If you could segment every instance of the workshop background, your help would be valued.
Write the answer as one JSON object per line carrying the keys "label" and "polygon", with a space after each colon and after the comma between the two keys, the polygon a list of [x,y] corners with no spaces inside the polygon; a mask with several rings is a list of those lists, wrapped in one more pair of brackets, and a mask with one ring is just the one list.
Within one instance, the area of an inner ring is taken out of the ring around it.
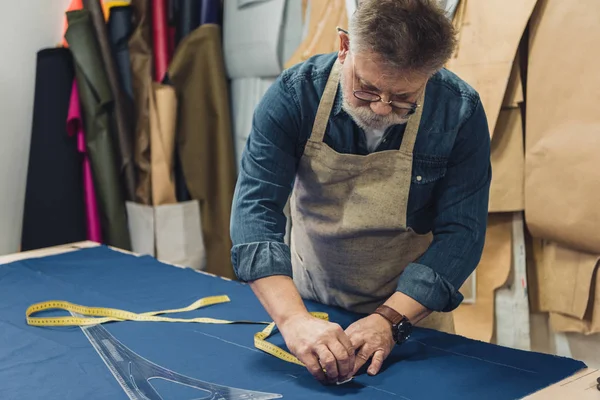
{"label": "workshop background", "polygon": [[[355,0],[72,0],[30,0],[5,3],[2,22],[0,114],[3,144],[0,149],[0,255],[84,240],[96,241],[231,278],[229,217],[238,164],[250,127],[254,106],[283,69],[314,55],[338,50],[337,26],[345,27],[356,5]],[[483,257],[475,273],[461,288],[466,300],[455,312],[457,334],[510,347],[574,357],[596,367],[600,366],[600,232],[600,171],[596,162],[600,149],[600,76],[596,70],[600,45],[600,3],[596,0],[439,0],[459,32],[459,46],[447,66],[479,91],[487,114],[492,140],[492,181],[488,230]]]}

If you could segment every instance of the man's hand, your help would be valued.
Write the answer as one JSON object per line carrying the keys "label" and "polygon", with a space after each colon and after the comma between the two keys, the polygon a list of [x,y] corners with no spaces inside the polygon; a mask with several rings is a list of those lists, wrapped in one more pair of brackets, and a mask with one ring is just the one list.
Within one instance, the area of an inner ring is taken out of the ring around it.
{"label": "man's hand", "polygon": [[348,327],[345,332],[349,337],[354,348],[358,351],[356,355],[354,367],[352,375],[356,374],[359,369],[372,357],[371,364],[367,370],[368,374],[373,375],[377,374],[380,370],[384,360],[388,357],[395,344],[392,334],[391,323],[381,316],[377,314],[372,314],[357,321]]}
{"label": "man's hand", "polygon": [[342,328],[337,324],[322,320],[307,313],[300,313],[285,320],[279,328],[288,348],[307,368],[316,379],[323,383],[332,383],[345,381],[353,376],[353,370],[355,363],[355,351],[350,340]]}

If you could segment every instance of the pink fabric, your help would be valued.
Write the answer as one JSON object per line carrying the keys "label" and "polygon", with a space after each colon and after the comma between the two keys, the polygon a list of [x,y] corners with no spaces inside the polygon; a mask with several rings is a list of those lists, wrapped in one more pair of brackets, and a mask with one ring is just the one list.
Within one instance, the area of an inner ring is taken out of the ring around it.
{"label": "pink fabric", "polygon": [[102,243],[101,227],[98,208],[94,186],[91,165],[87,153],[83,126],[81,114],[80,102],[76,80],[74,80],[72,90],[67,121],[67,131],[70,136],[77,135],[78,151],[83,155],[83,174],[84,194],[86,209],[87,231],[87,238],[92,241]]}

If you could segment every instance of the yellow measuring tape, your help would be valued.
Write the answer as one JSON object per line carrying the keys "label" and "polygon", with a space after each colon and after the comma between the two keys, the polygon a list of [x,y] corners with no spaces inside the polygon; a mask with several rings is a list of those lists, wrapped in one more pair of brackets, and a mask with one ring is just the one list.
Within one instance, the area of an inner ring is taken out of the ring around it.
{"label": "yellow measuring tape", "polygon": [[[177,318],[160,316],[164,314],[170,314],[191,311],[211,305],[229,302],[230,298],[225,295],[202,298],[184,308],[137,313],[111,308],[83,306],[59,300],[36,303],[28,307],[26,311],[26,319],[28,324],[34,326],[87,326],[100,324],[108,322],[131,321],[152,322],[174,322],[220,324],[259,324],[268,325],[261,332],[257,332],[254,336],[254,343],[255,347],[282,360],[303,366],[305,365],[290,353],[275,345],[267,342],[267,338],[272,335],[275,328],[275,323],[239,320],[235,321],[203,317],[191,318]],[[32,315],[43,311],[59,309],[76,313],[87,317],[62,316],[58,317],[33,317]],[[328,314],[320,312],[311,312],[313,316],[328,321]]]}

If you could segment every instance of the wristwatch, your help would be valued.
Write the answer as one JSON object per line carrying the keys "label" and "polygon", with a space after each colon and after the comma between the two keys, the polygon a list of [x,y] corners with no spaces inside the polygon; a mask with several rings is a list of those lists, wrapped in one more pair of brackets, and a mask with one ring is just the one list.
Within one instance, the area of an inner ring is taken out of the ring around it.
{"label": "wristwatch", "polygon": [[381,305],[373,312],[380,315],[390,322],[392,326],[392,335],[395,342],[399,345],[405,342],[410,336],[413,327],[411,323],[407,317],[399,313],[390,307],[385,305]]}

